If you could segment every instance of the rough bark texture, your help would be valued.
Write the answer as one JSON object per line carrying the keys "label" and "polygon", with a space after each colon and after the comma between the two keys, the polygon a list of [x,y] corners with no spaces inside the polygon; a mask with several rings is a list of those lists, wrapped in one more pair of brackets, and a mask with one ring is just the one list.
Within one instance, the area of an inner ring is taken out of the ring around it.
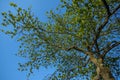
{"label": "rough bark texture", "polygon": [[90,59],[96,66],[96,71],[97,75],[92,79],[95,80],[100,80],[101,76],[103,79],[104,80],[115,80],[111,73],[110,69],[109,68],[104,66],[103,63],[103,59],[102,58],[98,59],[91,55],[90,58]]}
{"label": "rough bark texture", "polygon": [[105,67],[102,66],[100,69],[100,74],[104,80],[115,80],[111,73],[109,68]]}

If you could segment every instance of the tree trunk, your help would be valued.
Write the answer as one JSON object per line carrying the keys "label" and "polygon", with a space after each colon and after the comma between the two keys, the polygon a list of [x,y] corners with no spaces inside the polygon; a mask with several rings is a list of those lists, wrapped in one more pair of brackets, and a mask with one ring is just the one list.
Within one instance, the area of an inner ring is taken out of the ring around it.
{"label": "tree trunk", "polygon": [[96,69],[97,75],[92,79],[95,80],[100,80],[100,76],[101,78],[102,76],[103,80],[115,80],[110,71],[109,68],[105,67],[97,67]]}
{"label": "tree trunk", "polygon": [[90,60],[96,65],[96,71],[97,75],[92,79],[95,80],[100,80],[101,77],[103,80],[115,80],[111,73],[110,69],[107,67],[103,66],[103,59],[99,58],[101,59],[98,59],[92,56],[90,56]]}
{"label": "tree trunk", "polygon": [[110,69],[106,67],[103,67],[103,65],[100,69],[100,76],[105,80],[115,80],[111,73]]}

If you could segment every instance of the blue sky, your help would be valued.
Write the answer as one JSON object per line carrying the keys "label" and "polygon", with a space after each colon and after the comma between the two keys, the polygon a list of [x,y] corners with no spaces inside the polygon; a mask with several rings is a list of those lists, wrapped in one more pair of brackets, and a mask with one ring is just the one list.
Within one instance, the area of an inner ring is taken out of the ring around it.
{"label": "blue sky", "polygon": [[[6,35],[2,33],[0,33],[0,80],[26,80],[26,72],[21,72],[17,70],[18,66],[18,62],[23,62],[26,60],[20,57],[17,57],[15,54],[17,53],[19,44],[16,40],[17,40],[17,38],[11,39],[10,36]],[[0,0],[0,13],[4,11],[12,10],[14,13],[14,9],[9,6],[9,3],[12,2],[16,3],[19,6],[23,8],[27,8],[31,6],[32,6],[32,11],[34,12],[35,16],[40,18],[40,20],[45,21],[46,21],[46,19],[45,12],[52,9],[56,9],[54,8],[59,4],[59,0]],[[41,80],[45,77],[44,76],[51,74],[54,70],[54,69],[55,68],[51,69],[52,68],[46,69],[42,67],[39,71],[35,71],[35,72],[30,78],[30,80]],[[2,17],[0,14],[0,24],[2,20]],[[1,24],[0,27],[1,28],[2,28]]]}

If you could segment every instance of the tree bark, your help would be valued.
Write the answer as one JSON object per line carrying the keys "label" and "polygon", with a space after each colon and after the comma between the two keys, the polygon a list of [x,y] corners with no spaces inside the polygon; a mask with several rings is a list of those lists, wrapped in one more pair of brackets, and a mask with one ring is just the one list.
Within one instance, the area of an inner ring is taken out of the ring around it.
{"label": "tree bark", "polygon": [[100,70],[101,71],[100,74],[104,80],[115,80],[111,73],[109,68],[105,67],[101,67]]}
{"label": "tree bark", "polygon": [[90,56],[90,60],[95,64],[96,68],[96,71],[97,75],[91,80],[100,80],[101,76],[103,80],[115,80],[111,73],[110,69],[109,68],[104,66],[103,63],[103,59],[101,58],[98,59],[93,56]]}

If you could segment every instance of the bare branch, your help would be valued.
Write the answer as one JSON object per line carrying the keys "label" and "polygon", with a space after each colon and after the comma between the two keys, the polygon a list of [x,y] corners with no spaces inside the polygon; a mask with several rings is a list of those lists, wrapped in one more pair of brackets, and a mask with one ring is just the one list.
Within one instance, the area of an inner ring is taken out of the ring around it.
{"label": "bare branch", "polygon": [[120,4],[111,14],[111,15],[107,17],[106,18],[103,24],[98,28],[98,32],[96,33],[99,33],[95,36],[98,38],[100,33],[102,30],[106,25],[108,23],[109,17],[115,13],[120,7]]}
{"label": "bare branch", "polygon": [[73,46],[65,50],[69,50],[68,51],[72,49],[74,49],[81,52],[86,53],[84,52],[86,51],[81,48],[75,47],[77,46]]}
{"label": "bare branch", "polygon": [[109,6],[106,1],[107,0],[102,0],[103,3],[107,11],[107,15],[110,16],[111,14],[109,7]]}
{"label": "bare branch", "polygon": [[120,4],[114,9],[113,13],[112,11],[110,16],[114,14],[114,13],[120,9]]}
{"label": "bare branch", "polygon": [[85,68],[90,61],[90,58],[83,64],[83,65]]}
{"label": "bare branch", "polygon": [[[97,30],[95,37],[93,41],[93,46],[95,44],[97,48],[98,48],[97,40],[98,40],[101,32],[104,27],[105,27],[109,20],[110,16],[112,16],[119,8],[120,10],[120,5],[119,5],[113,10],[115,11],[111,12],[111,14],[105,18],[105,22],[104,20],[103,24],[101,24]],[[98,50],[100,49],[96,49]]]}
{"label": "bare branch", "polygon": [[105,48],[103,55],[102,53],[102,57],[106,57],[104,56],[111,50],[116,47],[120,45],[120,42],[117,42],[113,44],[111,42],[112,45],[111,46],[107,46],[106,49]]}

